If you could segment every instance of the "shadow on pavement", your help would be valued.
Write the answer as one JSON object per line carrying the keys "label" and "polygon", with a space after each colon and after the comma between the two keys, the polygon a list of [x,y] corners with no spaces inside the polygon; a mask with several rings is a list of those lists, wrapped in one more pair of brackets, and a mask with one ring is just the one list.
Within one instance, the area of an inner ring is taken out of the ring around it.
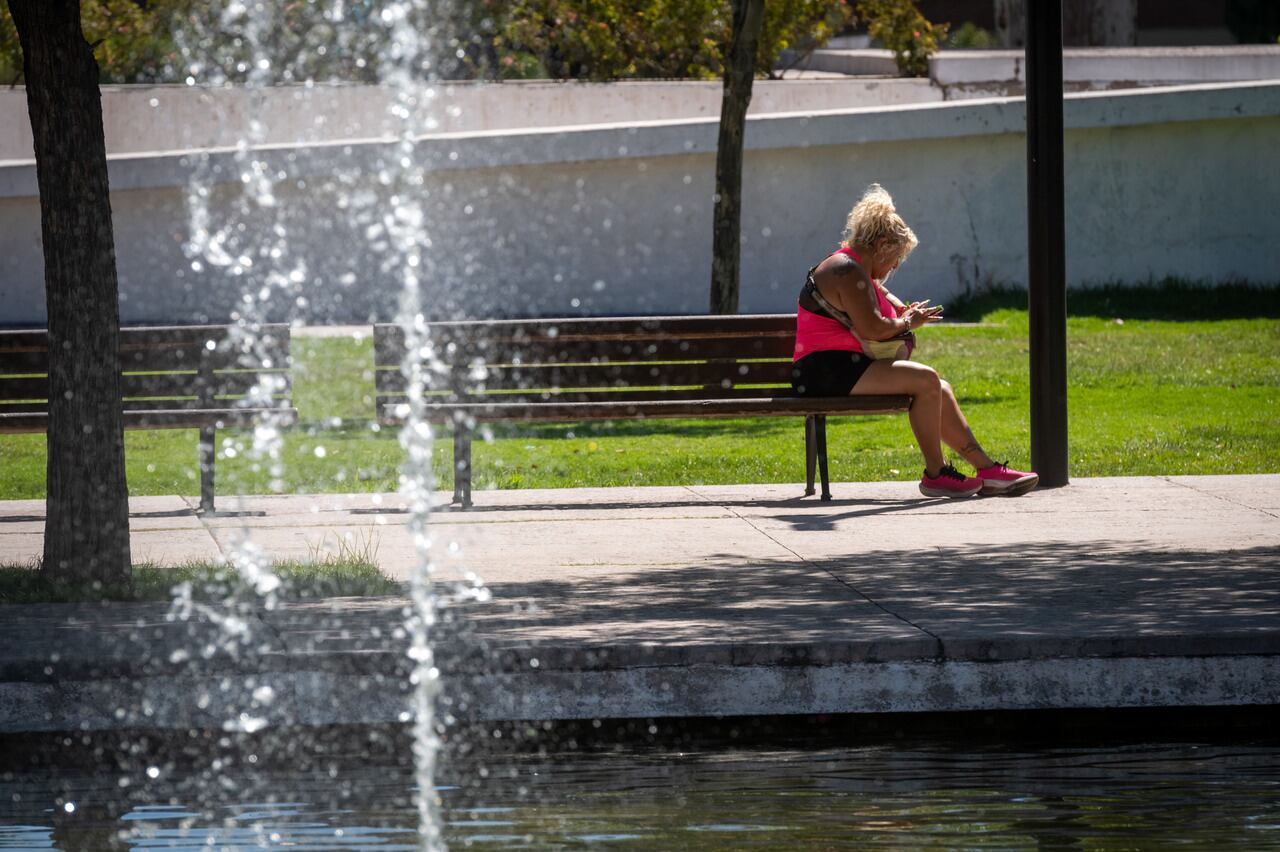
{"label": "shadow on pavement", "polygon": [[559,639],[595,639],[602,643],[810,642],[927,634],[944,637],[1061,637],[1214,635],[1280,632],[1280,547],[1261,547],[1230,551],[1169,551],[1154,541],[1111,545],[1059,543],[1021,544],[1006,550],[984,546],[942,548],[906,555],[899,551],[864,552],[809,562],[716,556],[693,565],[633,568],[607,573],[585,568],[554,579],[493,583],[491,603],[465,605],[460,615],[479,633],[496,640],[526,642]]}

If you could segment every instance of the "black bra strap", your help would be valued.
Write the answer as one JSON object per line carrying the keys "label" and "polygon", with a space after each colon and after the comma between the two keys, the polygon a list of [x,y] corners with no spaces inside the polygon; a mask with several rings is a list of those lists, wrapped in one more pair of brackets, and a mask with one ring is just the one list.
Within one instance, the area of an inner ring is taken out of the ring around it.
{"label": "black bra strap", "polygon": [[804,288],[806,293],[825,311],[833,318],[852,332],[854,331],[852,322],[849,316],[835,307],[821,295],[814,278],[815,266],[809,270]]}

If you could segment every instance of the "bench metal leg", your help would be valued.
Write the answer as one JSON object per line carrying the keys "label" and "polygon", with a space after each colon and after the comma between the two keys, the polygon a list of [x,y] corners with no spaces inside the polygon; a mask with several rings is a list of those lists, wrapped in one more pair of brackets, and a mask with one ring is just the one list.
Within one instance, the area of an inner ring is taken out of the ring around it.
{"label": "bench metal leg", "polygon": [[815,438],[817,458],[820,473],[822,489],[820,499],[824,501],[830,501],[832,497],[829,486],[829,475],[827,449],[826,422],[826,415],[815,415]]}
{"label": "bench metal leg", "polygon": [[806,481],[805,496],[811,496],[816,493],[814,485],[815,480],[816,458],[815,415],[807,415],[804,422],[805,436],[805,453]]}
{"label": "bench metal leg", "polygon": [[203,513],[210,514],[215,513],[215,459],[216,455],[215,436],[215,427],[202,427],[200,431],[198,450],[201,488],[200,493],[200,509]]}
{"label": "bench metal leg", "polygon": [[463,509],[472,507],[471,492],[471,447],[472,429],[466,423],[456,422],[454,433],[454,492],[452,502],[461,504]]}

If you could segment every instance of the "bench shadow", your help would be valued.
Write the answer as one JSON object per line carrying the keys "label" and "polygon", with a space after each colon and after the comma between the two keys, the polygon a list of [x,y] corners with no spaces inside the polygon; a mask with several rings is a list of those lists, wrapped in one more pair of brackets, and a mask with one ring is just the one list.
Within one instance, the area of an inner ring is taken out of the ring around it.
{"label": "bench shadow", "polygon": [[855,518],[874,516],[934,507],[951,502],[945,498],[926,498],[922,497],[908,500],[876,500],[832,501],[821,505],[832,506],[855,506],[859,509],[832,514],[830,513],[798,515],[776,515],[770,519],[788,523],[795,531],[812,532],[832,531],[838,522]]}
{"label": "bench shadow", "polygon": [[[605,501],[533,501],[499,505],[476,505],[463,509],[454,504],[440,504],[432,507],[433,516],[464,516],[516,511],[554,512],[559,511],[712,508],[716,507],[739,508],[793,509],[805,507],[817,509],[850,509],[837,514],[805,515],[779,515],[774,518],[793,524],[796,529],[829,529],[842,519],[929,508],[949,501],[939,498],[884,499],[864,498],[821,500],[816,496],[800,494],[790,498],[757,500],[745,499],[720,500],[704,498],[691,494],[689,499]],[[351,514],[406,514],[408,510],[402,508],[350,509]]]}
{"label": "bench shadow", "polygon": [[203,518],[247,518],[266,517],[268,513],[262,510],[226,511],[218,510],[208,512],[201,510],[192,510],[193,515]]}
{"label": "bench shadow", "polygon": [[[191,517],[197,514],[196,510],[188,508],[176,510],[142,512],[137,510],[129,513],[130,519],[144,519]],[[41,513],[40,515],[8,515],[0,516],[0,523],[43,523],[47,517]]]}
{"label": "bench shadow", "polygon": [[197,511],[191,508],[163,511],[141,512],[129,512],[129,518],[165,518],[192,517],[196,515]]}

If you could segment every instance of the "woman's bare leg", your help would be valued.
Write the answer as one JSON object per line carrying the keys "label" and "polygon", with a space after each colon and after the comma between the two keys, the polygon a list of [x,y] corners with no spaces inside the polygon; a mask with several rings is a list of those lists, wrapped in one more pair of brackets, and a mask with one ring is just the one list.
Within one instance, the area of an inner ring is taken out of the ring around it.
{"label": "woman's bare leg", "polygon": [[909,414],[911,428],[923,455],[927,474],[937,476],[945,462],[941,447],[942,398],[942,383],[936,372],[928,366],[908,361],[877,360],[870,364],[851,391],[851,395],[907,394],[914,398]]}
{"label": "woman's bare leg", "polygon": [[961,410],[951,385],[946,380],[940,381],[941,391],[940,429],[941,439],[969,463],[979,470],[992,466],[994,462],[977,441]]}

